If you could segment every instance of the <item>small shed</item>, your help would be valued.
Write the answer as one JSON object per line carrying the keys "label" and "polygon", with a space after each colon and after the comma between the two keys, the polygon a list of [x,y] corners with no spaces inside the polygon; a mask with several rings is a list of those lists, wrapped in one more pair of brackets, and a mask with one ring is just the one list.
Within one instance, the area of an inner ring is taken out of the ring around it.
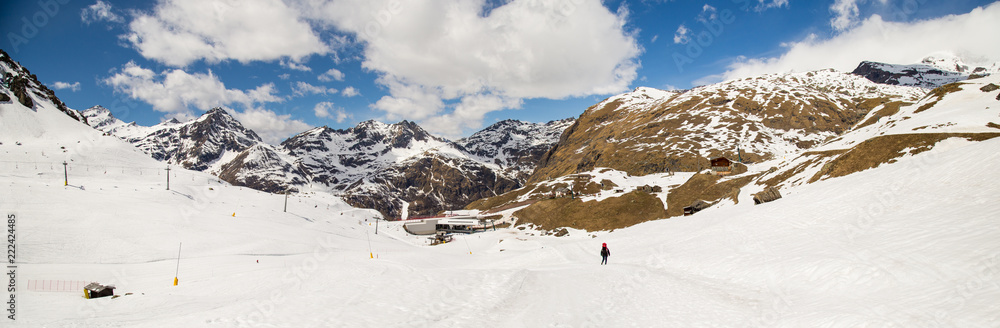
{"label": "small shed", "polygon": [[114,296],[114,290],[116,287],[112,285],[103,285],[93,282],[84,287],[85,298],[89,299],[110,296]]}
{"label": "small shed", "polygon": [[773,201],[781,198],[782,197],[780,193],[777,188],[773,187],[766,187],[763,191],[753,194],[752,195],[755,205],[761,204],[767,202]]}

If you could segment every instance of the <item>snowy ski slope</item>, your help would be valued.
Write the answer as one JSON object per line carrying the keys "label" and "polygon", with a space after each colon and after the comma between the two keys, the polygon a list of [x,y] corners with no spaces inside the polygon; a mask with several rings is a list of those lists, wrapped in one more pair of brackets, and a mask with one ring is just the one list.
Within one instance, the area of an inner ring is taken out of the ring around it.
{"label": "snowy ski slope", "polygon": [[[164,167],[115,137],[105,137],[41,102],[34,111],[10,102],[0,105],[0,211],[17,214],[18,268],[17,327],[56,327],[604,327],[1000,327],[1000,201],[999,173],[990,166],[1000,160],[1000,138],[979,142],[948,138],[931,150],[852,175],[794,187],[778,201],[757,206],[744,204],[708,209],[695,216],[649,222],[611,232],[572,231],[567,237],[542,236],[531,230],[504,229],[456,238],[453,243],[430,247],[420,238],[406,235],[397,224],[372,225],[376,212],[350,208],[337,198],[317,193],[292,197],[284,213],[284,197],[221,184],[207,174],[173,168],[168,192]],[[120,298],[84,299],[82,293],[26,290],[27,280],[90,281],[115,284]],[[613,251],[607,267],[598,265],[602,241]],[[68,161],[69,184],[64,187],[62,161]],[[172,286],[176,271],[180,284]]]}

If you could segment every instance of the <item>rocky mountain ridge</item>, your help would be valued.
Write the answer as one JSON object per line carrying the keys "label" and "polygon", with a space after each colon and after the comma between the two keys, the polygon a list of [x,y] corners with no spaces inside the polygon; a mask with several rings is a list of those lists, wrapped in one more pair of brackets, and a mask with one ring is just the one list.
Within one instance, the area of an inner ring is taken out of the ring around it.
{"label": "rocky mountain ridge", "polygon": [[[980,141],[1000,136],[1000,125],[995,121],[1000,109],[1000,75],[973,78],[933,88],[876,83],[858,75],[830,70],[812,72],[762,75],[677,92],[643,88],[607,99],[587,109],[544,158],[526,186],[500,196],[478,200],[466,208],[488,212],[514,207],[510,218],[547,229],[566,227],[595,230],[623,228],[645,221],[682,215],[684,207],[744,206],[754,192],[793,188],[813,182],[855,173],[877,166],[894,163],[899,157],[924,152],[947,140]],[[710,158],[723,156],[750,167],[721,178],[708,170]]]}
{"label": "rocky mountain ridge", "polygon": [[35,102],[40,101],[44,101],[51,102],[62,112],[73,119],[86,124],[87,120],[82,114],[75,110],[68,108],[55,94],[55,92],[39,81],[36,75],[31,73],[27,68],[15,61],[4,50],[0,49],[0,77],[2,77],[2,88],[0,88],[0,101],[16,101],[28,108],[35,108]]}
{"label": "rocky mountain ridge", "polygon": [[100,106],[96,106],[82,112],[84,116],[94,121],[92,127],[126,140],[155,159],[170,164],[179,165],[187,169],[217,174],[221,167],[240,153],[255,145],[263,143],[256,133],[246,128],[222,108],[215,108],[195,119],[187,122],[172,120],[148,127],[124,123],[111,115],[110,111]]}
{"label": "rocky mountain ridge", "polygon": [[907,65],[890,64],[870,61],[864,61],[851,73],[864,77],[872,82],[891,85],[912,86],[930,89],[938,88],[947,84],[966,80],[971,77],[984,76],[1000,73],[1000,67],[996,64],[989,66],[971,66],[964,63],[961,59],[954,56],[927,56],[920,63]]}
{"label": "rocky mountain ridge", "polygon": [[704,86],[681,92],[673,92],[644,88],[609,98],[587,109],[556,145],[543,157],[529,182],[538,182],[600,167],[608,167],[638,176],[659,172],[698,171],[708,167],[708,158],[722,156],[749,162],[758,162],[802,151],[847,131],[873,108],[885,103],[913,102],[927,93],[923,88],[878,84],[856,75],[829,70],[811,72],[765,75]]}
{"label": "rocky mountain ridge", "polygon": [[456,143],[464,151],[476,157],[479,162],[486,163],[492,163],[505,168],[511,175],[523,180],[533,172],[539,160],[559,138],[564,130],[573,124],[576,119],[570,118],[550,122],[543,124],[537,124],[514,120],[506,120],[498,122],[466,138],[460,139]]}
{"label": "rocky mountain ridge", "polygon": [[376,208],[387,217],[400,217],[404,208],[416,215],[432,214],[444,209],[459,208],[480,197],[492,196],[521,186],[540,155],[556,140],[568,121],[540,124],[512,121],[501,122],[457,143],[431,135],[413,122],[403,121],[395,124],[367,121],[348,129],[315,128],[296,135],[275,146],[266,144],[252,131],[244,127],[222,108],[213,109],[189,122],[168,121],[149,127],[119,121],[104,107],[96,106],[83,112],[94,128],[126,140],[156,159],[194,170],[210,172],[231,183],[269,192],[319,190],[340,195],[357,206]]}

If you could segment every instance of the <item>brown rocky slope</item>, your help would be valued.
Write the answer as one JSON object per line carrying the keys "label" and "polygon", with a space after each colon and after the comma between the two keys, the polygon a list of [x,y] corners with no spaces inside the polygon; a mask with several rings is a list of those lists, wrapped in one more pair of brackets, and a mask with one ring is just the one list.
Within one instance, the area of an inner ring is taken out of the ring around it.
{"label": "brown rocky slope", "polygon": [[[635,98],[636,92],[611,98],[588,109],[575,125],[564,133],[559,144],[548,153],[528,186],[499,197],[476,202],[470,208],[486,209],[533,200],[533,204],[513,214],[522,223],[532,223],[547,230],[564,226],[589,230],[615,229],[647,220],[641,219],[624,223],[619,218],[635,218],[639,212],[665,211],[659,218],[681,215],[680,208],[697,201],[732,204],[765,187],[788,188],[846,175],[897,162],[902,158],[927,151],[943,142],[972,142],[998,137],[1000,133],[987,122],[1000,113],[1000,103],[996,103],[990,83],[996,84],[1000,78],[992,77],[942,87],[929,92],[917,89],[901,89],[852,81],[848,77],[830,85],[800,83],[807,74],[766,77],[771,81],[791,81],[791,85],[759,83],[778,91],[765,93],[760,88],[725,94],[726,99],[745,99],[761,105],[756,112],[740,114],[747,107],[710,99],[722,98],[718,91],[736,89],[732,82],[700,88],[695,94],[666,94],[662,97]],[[738,157],[735,148],[718,150],[740,138],[752,141],[740,143],[743,159],[751,161],[769,159],[742,175],[720,178],[705,174],[690,175],[683,183],[663,185],[661,193],[652,192],[654,202],[641,206],[620,206],[615,198],[587,202],[550,196],[552,182],[573,173],[618,170],[643,179],[660,174],[658,170],[699,171],[708,165],[708,158],[717,154]],[[595,221],[576,213],[605,213],[607,220]],[[803,88],[817,90],[812,96],[795,98],[787,95],[806,95]],[[835,75],[827,70],[812,75]]]}

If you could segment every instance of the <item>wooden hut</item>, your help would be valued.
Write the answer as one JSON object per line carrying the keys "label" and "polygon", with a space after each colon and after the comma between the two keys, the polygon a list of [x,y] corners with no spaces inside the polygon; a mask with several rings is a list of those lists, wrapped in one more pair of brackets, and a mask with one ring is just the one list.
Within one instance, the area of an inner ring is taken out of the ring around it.
{"label": "wooden hut", "polygon": [[739,162],[733,161],[725,157],[719,157],[710,160],[711,164],[711,170],[713,174],[721,176],[734,175],[742,174],[747,172],[748,170],[747,166]]}
{"label": "wooden hut", "polygon": [[719,157],[710,160],[711,164],[711,170],[713,174],[720,175],[728,175],[732,173],[732,166],[733,162],[725,157]]}
{"label": "wooden hut", "polygon": [[85,298],[89,299],[110,296],[114,296],[114,290],[116,287],[112,285],[103,285],[93,282],[84,287]]}

